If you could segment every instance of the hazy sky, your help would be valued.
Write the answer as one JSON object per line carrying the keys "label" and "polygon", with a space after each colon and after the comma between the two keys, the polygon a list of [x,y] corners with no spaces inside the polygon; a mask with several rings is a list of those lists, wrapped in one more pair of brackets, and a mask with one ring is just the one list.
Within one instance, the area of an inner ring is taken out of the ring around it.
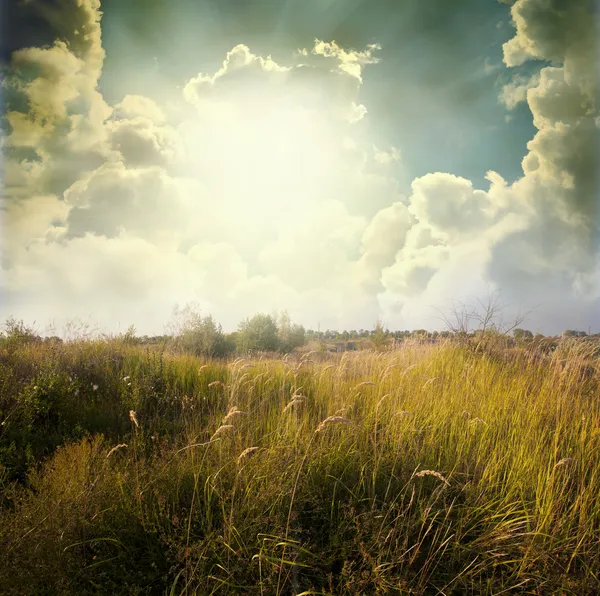
{"label": "hazy sky", "polygon": [[314,328],[370,328],[379,317],[390,328],[441,328],[437,309],[447,310],[451,302],[500,290],[513,311],[535,309],[525,326],[549,334],[568,328],[600,330],[599,194],[595,173],[599,147],[597,9],[593,0],[430,0],[210,0],[27,0],[8,2],[0,17],[3,101],[0,137],[3,150],[0,258],[0,317],[14,316],[43,325],[82,318],[114,331],[133,324],[143,333],[161,333],[174,305],[194,301],[230,330],[247,315],[286,308],[294,320]]}

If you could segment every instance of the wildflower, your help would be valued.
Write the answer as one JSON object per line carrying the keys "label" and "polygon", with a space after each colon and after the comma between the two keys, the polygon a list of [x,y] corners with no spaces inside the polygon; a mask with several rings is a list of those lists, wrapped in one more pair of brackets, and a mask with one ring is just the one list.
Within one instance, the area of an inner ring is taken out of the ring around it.
{"label": "wildflower", "polygon": [[139,425],[137,418],[136,412],[134,410],[130,410],[129,413],[129,417],[132,423],[133,422],[137,428]]}
{"label": "wildflower", "polygon": [[97,383],[96,385],[95,383],[92,387],[93,392],[94,391],[97,391],[98,387]]}

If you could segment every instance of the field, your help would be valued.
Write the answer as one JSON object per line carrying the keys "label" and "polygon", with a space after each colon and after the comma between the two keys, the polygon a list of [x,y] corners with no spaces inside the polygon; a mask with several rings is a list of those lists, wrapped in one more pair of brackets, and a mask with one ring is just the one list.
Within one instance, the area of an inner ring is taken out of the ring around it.
{"label": "field", "polygon": [[535,349],[511,349],[450,341],[434,345],[406,344],[392,352],[311,353],[280,358],[205,360],[120,341],[28,342],[4,343],[0,351],[0,594],[19,594],[424,594],[597,594],[600,590],[600,431],[599,368],[588,343],[564,339],[550,356]]}

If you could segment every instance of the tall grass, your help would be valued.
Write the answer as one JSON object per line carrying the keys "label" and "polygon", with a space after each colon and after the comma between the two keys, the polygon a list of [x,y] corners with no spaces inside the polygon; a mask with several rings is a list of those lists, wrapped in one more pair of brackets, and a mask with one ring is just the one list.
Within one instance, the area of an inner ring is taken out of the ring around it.
{"label": "tall grass", "polygon": [[589,344],[563,342],[552,355],[490,348],[473,350],[467,345],[408,346],[391,353],[365,352],[255,360],[203,361],[114,342],[85,342],[51,345],[25,344],[0,352],[0,450],[2,493],[0,520],[0,592],[10,594],[230,594],[597,594],[600,587],[600,408],[597,360],[592,360]]}

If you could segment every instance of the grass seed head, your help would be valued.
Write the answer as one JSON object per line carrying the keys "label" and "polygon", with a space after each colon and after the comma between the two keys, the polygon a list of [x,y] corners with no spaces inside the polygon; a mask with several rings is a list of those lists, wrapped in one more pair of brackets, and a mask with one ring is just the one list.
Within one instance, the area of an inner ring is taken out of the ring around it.
{"label": "grass seed head", "polygon": [[305,397],[303,396],[296,396],[287,404],[283,411],[286,412],[293,408],[295,406],[301,405],[305,401]]}
{"label": "grass seed head", "polygon": [[423,384],[422,389],[423,389],[429,385],[430,384],[436,381],[440,377],[433,377],[429,379]]}
{"label": "grass seed head", "polygon": [[129,413],[129,417],[132,423],[134,423],[136,427],[139,427],[139,423],[138,422],[136,413],[134,410],[130,410]]}
{"label": "grass seed head", "polygon": [[374,386],[377,384],[371,381],[364,381],[355,386],[354,389],[357,389],[361,387],[368,386]]}
{"label": "grass seed head", "polygon": [[475,424],[480,423],[486,426],[488,426],[488,423],[487,423],[482,419],[478,417],[475,418],[469,421],[469,424]]}
{"label": "grass seed head", "polygon": [[217,437],[221,435],[232,431],[234,427],[233,425],[229,424],[224,424],[219,427],[212,436],[210,440],[212,441],[213,440]]}
{"label": "grass seed head", "polygon": [[576,461],[575,458],[570,457],[572,458],[563,458],[556,463],[554,467],[555,469],[561,467],[574,463]]}
{"label": "grass seed head", "polygon": [[441,481],[446,485],[449,486],[450,484],[446,478],[440,473],[436,471],[432,470],[423,470],[417,473],[416,472],[416,477],[420,477],[431,476],[435,477]]}
{"label": "grass seed head", "polygon": [[242,415],[246,415],[249,413],[242,411],[241,411],[236,407],[238,406],[233,406],[226,415],[223,420],[223,424],[225,424],[231,420],[232,420],[238,416]]}
{"label": "grass seed head", "polygon": [[239,456],[237,460],[237,465],[241,464],[244,460],[249,458],[256,454],[259,448],[257,447],[250,447],[246,449],[239,455]]}
{"label": "grass seed head", "polygon": [[347,424],[345,425],[351,424],[351,421],[341,416],[330,416],[321,422],[318,426],[315,432],[317,433],[321,432],[326,428],[331,425],[338,424]]}
{"label": "grass seed head", "polygon": [[108,458],[109,457],[119,449],[128,447],[128,445],[124,443],[120,444],[119,444],[114,447],[108,452],[106,457]]}
{"label": "grass seed head", "polygon": [[393,417],[400,416],[413,416],[413,413],[409,412],[405,410],[400,410],[394,414]]}

